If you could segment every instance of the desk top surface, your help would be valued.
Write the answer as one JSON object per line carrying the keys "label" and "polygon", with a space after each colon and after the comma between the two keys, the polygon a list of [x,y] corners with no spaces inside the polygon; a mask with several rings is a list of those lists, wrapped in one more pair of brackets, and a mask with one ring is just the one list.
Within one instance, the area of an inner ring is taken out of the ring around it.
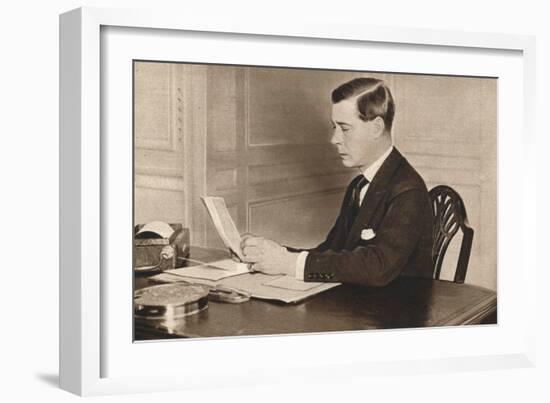
{"label": "desk top surface", "polygon": [[[324,292],[299,303],[290,305],[253,299],[240,304],[209,302],[209,308],[195,315],[171,322],[138,320],[135,327],[135,340],[169,337],[209,337],[282,334],[337,331],[429,327],[478,323],[481,318],[496,310],[496,293],[480,287],[443,281],[405,277],[400,277],[386,287],[376,288],[342,285]],[[193,248],[191,258],[203,261],[220,259],[225,252]],[[146,276],[136,276],[135,289],[152,284]]]}

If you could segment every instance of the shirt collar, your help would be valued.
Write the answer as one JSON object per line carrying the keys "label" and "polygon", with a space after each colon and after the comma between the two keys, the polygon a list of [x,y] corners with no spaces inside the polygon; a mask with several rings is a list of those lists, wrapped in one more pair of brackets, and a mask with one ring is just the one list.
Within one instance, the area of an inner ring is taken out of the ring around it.
{"label": "shirt collar", "polygon": [[366,179],[370,182],[371,182],[378,171],[393,149],[393,145],[388,148],[385,153],[380,156],[377,160],[365,169],[361,171],[361,172]]}

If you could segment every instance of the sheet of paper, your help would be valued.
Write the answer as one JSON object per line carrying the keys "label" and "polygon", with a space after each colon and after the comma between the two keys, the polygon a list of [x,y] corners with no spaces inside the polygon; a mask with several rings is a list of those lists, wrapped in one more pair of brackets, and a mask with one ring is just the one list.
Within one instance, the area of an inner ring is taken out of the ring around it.
{"label": "sheet of paper", "polygon": [[256,298],[282,301],[286,303],[295,303],[322,292],[340,285],[339,283],[315,283],[319,285],[312,288],[305,290],[287,289],[279,287],[275,287],[265,284],[285,276],[274,276],[261,273],[251,273],[223,279],[217,283],[227,287],[246,292]]}
{"label": "sheet of paper", "polygon": [[203,265],[200,265],[168,270],[164,272],[172,276],[172,282],[174,276],[197,279],[213,280],[215,281],[249,272],[247,264],[236,262],[230,259],[225,259],[223,260],[217,261]]}
{"label": "sheet of paper", "polygon": [[240,245],[241,237],[227,209],[224,199],[220,197],[210,197],[206,196],[201,198],[206,207],[216,229],[225,246],[232,251],[242,260],[244,260]]}
{"label": "sheet of paper", "polygon": [[266,282],[262,285],[273,287],[280,288],[288,290],[305,291],[310,290],[324,284],[325,283],[313,282],[306,282],[298,280],[296,278],[288,276],[280,276],[282,277],[277,277]]}
{"label": "sheet of paper", "polygon": [[208,266],[211,266],[228,271],[234,272],[238,272],[241,274],[249,271],[248,264],[246,263],[237,262],[231,259],[224,259],[208,263]]}
{"label": "sheet of paper", "polygon": [[[248,273],[224,278],[219,280],[195,278],[178,275],[173,275],[168,272],[165,272],[152,277],[152,279],[163,282],[186,281],[193,283],[204,284],[210,286],[222,285],[225,287],[248,293],[254,298],[281,301],[287,303],[296,303],[310,297],[340,285],[340,283],[311,283],[316,285],[306,290],[289,289],[268,285],[267,284],[283,277],[284,276],[273,276],[260,273]],[[288,280],[280,280],[283,284]]]}
{"label": "sheet of paper", "polygon": [[137,232],[136,236],[149,232],[150,233],[155,234],[162,238],[168,239],[173,235],[174,231],[170,225],[164,222],[158,221],[153,221],[146,224]]}

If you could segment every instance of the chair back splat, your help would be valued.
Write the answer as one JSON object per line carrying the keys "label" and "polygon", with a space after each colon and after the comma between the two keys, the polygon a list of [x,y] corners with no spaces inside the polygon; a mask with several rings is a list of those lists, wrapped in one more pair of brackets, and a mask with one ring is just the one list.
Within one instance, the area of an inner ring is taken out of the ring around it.
{"label": "chair back splat", "polygon": [[469,226],[466,212],[464,204],[460,196],[455,190],[448,186],[441,185],[433,188],[429,191],[434,217],[432,258],[434,267],[433,278],[439,279],[444,258],[450,242],[460,229],[463,233],[463,237],[454,278],[454,282],[459,283],[463,283],[465,279],[473,240],[474,230]]}

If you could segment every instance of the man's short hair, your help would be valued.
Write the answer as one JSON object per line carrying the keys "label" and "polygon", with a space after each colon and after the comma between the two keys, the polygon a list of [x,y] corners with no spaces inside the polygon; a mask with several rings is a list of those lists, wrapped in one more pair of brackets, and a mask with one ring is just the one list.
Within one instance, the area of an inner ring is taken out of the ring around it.
{"label": "man's short hair", "polygon": [[382,80],[371,78],[356,78],[341,85],[332,92],[332,102],[335,104],[343,100],[355,97],[358,111],[359,118],[364,121],[370,121],[380,116],[384,122],[386,131],[390,132],[392,127],[395,111],[395,106],[393,98],[389,89]]}

